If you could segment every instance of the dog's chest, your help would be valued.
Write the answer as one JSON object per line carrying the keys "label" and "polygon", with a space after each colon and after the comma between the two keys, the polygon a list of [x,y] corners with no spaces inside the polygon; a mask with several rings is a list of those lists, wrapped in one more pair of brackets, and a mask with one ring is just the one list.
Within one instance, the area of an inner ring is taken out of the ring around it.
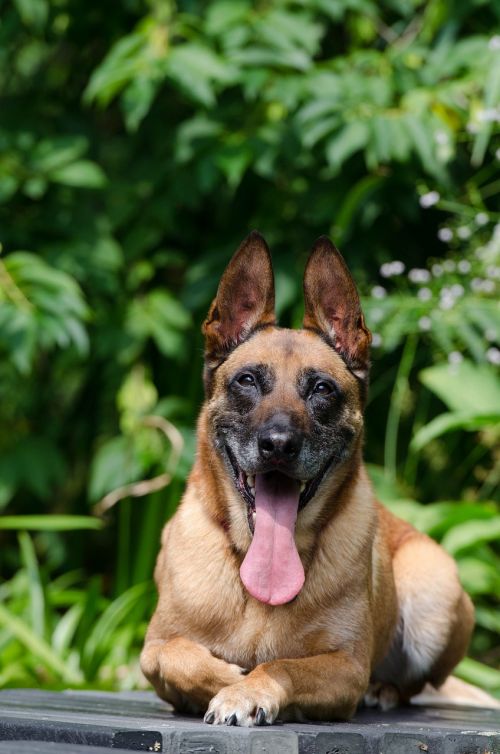
{"label": "dog's chest", "polygon": [[298,657],[306,655],[304,627],[300,627],[293,613],[287,614],[286,609],[276,608],[269,609],[252,601],[245,609],[239,620],[232,620],[230,632],[225,633],[224,639],[214,638],[210,648],[213,653],[229,662],[237,664],[247,668],[251,668],[258,664],[282,657]]}

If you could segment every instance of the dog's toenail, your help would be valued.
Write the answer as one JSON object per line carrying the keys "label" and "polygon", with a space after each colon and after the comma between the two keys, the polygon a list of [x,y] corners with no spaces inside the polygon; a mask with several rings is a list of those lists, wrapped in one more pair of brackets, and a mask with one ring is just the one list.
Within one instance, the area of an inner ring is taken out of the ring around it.
{"label": "dog's toenail", "polygon": [[255,721],[257,726],[258,725],[264,725],[266,721],[266,717],[265,712],[263,708],[258,708]]}
{"label": "dog's toenail", "polygon": [[233,726],[237,724],[237,717],[236,713],[232,713],[226,720],[226,725],[231,726]]}
{"label": "dog's toenail", "polygon": [[212,712],[206,714],[204,719],[205,723],[210,724],[212,724],[213,723],[215,718],[215,714]]}

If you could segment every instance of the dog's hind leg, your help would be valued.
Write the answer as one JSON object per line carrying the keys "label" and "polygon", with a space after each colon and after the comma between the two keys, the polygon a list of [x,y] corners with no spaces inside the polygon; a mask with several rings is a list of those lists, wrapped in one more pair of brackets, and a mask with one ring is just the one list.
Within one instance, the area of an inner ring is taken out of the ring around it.
{"label": "dog's hind leg", "polygon": [[[398,691],[400,701],[408,701],[410,697],[420,692],[427,681],[438,688],[466,653],[474,622],[472,603],[461,587],[455,562],[439,545],[426,536],[416,532],[404,539],[393,555],[393,566],[398,604],[398,625],[389,651],[372,676],[373,683],[365,700],[369,704],[375,702],[378,695],[380,706],[389,706],[384,703],[387,687]],[[393,691],[389,696],[395,701]]]}
{"label": "dog's hind leg", "polygon": [[174,706],[176,710],[196,715],[204,712],[210,700],[224,687],[240,681],[246,672],[243,668],[214,657],[206,647],[185,638],[178,637],[168,641],[157,639],[147,640],[141,654],[140,662],[142,671],[160,697]]}

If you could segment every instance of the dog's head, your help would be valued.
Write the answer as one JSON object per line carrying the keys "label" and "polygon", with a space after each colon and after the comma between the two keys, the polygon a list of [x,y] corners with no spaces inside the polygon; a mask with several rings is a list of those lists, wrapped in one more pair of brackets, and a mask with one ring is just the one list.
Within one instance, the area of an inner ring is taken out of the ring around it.
{"label": "dog's head", "polygon": [[289,601],[301,587],[300,562],[293,543],[294,524],[298,514],[326,487],[335,470],[341,467],[359,445],[363,421],[362,415],[368,377],[370,334],[365,324],[356,287],[341,255],[327,238],[321,237],[313,247],[304,275],[305,314],[302,331],[277,328],[274,310],[274,280],[269,250],[263,238],[254,231],[242,244],[227,267],[203,327],[206,345],[204,378],[206,389],[210,439],[233,479],[253,540],[242,567],[242,578],[249,591],[261,601],[278,604]]}

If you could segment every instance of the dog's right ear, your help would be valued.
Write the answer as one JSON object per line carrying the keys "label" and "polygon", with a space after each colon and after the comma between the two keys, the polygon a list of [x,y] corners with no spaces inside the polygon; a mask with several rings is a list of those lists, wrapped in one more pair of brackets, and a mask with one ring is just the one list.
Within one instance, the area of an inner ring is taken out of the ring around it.
{"label": "dog's right ear", "polygon": [[274,279],[269,249],[263,237],[256,231],[252,231],[242,243],[232,258],[221,279],[217,293],[202,328],[205,339],[205,381],[207,388],[212,371],[224,360],[233,349],[247,338],[250,333],[258,327],[275,324],[274,299]]}

